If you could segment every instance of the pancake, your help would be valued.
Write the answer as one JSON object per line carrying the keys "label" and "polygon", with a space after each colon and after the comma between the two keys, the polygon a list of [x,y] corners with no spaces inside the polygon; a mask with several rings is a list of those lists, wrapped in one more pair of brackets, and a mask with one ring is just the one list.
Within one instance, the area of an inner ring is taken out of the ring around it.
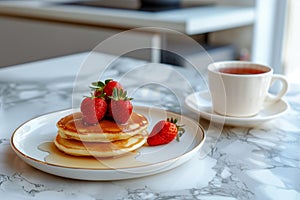
{"label": "pancake", "polygon": [[62,138],[75,140],[87,142],[108,142],[127,139],[137,134],[138,134],[147,129],[148,125],[148,121],[146,117],[137,113],[133,112],[130,118],[127,123],[122,125],[118,124],[111,120],[107,119],[102,119],[99,124],[93,125],[86,125],[82,119],[82,115],[80,112],[76,112],[76,113],[66,116],[60,119],[57,123],[58,133]]}
{"label": "pancake", "polygon": [[138,134],[127,139],[110,142],[103,142],[105,143],[97,142],[81,142],[77,140],[68,139],[62,138],[58,133],[54,141],[55,146],[60,150],[70,155],[75,156],[86,156],[103,157],[101,158],[119,156],[137,149],[141,147],[146,141],[147,132],[144,130],[142,134]]}

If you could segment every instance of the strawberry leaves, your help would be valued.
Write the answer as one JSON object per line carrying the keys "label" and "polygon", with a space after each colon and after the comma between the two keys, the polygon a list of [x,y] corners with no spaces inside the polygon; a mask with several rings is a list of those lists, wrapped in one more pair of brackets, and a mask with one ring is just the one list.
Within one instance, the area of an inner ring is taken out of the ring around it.
{"label": "strawberry leaves", "polygon": [[179,143],[180,139],[180,138],[185,132],[184,125],[179,125],[177,124],[178,120],[177,118],[173,119],[174,118],[167,118],[167,121],[176,125],[177,129],[177,132],[176,139]]}

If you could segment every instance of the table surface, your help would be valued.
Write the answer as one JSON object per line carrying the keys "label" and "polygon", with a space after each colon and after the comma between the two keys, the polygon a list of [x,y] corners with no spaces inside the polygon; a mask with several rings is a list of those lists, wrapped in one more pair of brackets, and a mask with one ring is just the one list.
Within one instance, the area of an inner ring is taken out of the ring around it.
{"label": "table surface", "polygon": [[107,26],[116,28],[129,29],[140,27],[160,27],[178,31],[191,35],[204,33],[251,25],[255,22],[255,7],[228,6],[212,6],[194,7],[185,9],[168,11],[154,13],[145,11],[123,10],[104,8],[96,8],[80,6],[66,6],[58,4],[60,2],[68,2],[71,0],[48,0],[36,1],[32,0],[24,1],[14,1],[0,1],[0,14],[32,18],[46,20],[52,20],[82,24],[101,26]]}
{"label": "table surface", "polygon": [[[300,158],[299,154],[300,140],[300,92],[300,84],[292,84],[285,99],[290,105],[290,109],[282,116],[254,127],[243,128],[241,127],[223,126],[219,129],[210,128],[210,122],[201,119],[200,123],[206,131],[207,138],[200,152],[182,165],[169,171],[146,177],[127,180],[109,181],[104,182],[75,180],[59,177],[42,172],[28,165],[14,153],[10,145],[10,138],[13,132],[19,125],[32,118],[51,112],[72,107],[73,102],[78,100],[72,98],[73,92],[86,93],[86,84],[97,77],[103,79],[110,77],[120,80],[130,92],[135,91],[149,82],[156,87],[144,87],[141,93],[134,93],[134,104],[158,107],[181,113],[198,121],[198,114],[188,112],[181,103],[187,95],[196,90],[206,89],[200,85],[192,69],[184,69],[168,66],[160,66],[160,70],[154,65],[147,69],[148,63],[127,58],[115,59],[110,56],[101,54],[93,55],[86,53],[82,53],[10,67],[0,69],[0,125],[1,129],[0,140],[0,191],[1,199],[119,199],[263,199],[300,199]],[[182,75],[188,81],[177,84],[176,77]],[[178,95],[174,98],[173,91]]]}

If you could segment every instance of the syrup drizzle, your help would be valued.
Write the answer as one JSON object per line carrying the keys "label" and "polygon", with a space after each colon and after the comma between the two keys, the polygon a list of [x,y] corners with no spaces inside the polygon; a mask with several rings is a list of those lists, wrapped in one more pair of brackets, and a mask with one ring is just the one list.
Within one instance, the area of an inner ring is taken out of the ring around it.
{"label": "syrup drizzle", "polygon": [[68,155],[57,149],[53,142],[46,142],[39,145],[38,148],[40,150],[49,153],[43,160],[48,163],[60,166],[73,168],[96,169],[100,169],[105,170],[110,169],[110,170],[114,169],[129,168],[143,166],[147,165],[148,163],[136,160],[136,158],[139,154],[139,152],[135,150],[124,155],[118,157],[104,158],[100,158],[80,156],[74,156]]}

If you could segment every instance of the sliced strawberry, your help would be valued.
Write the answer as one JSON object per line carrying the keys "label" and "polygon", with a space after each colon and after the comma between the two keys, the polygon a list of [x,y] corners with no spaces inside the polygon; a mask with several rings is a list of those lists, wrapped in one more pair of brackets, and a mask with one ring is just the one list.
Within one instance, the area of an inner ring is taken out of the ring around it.
{"label": "sliced strawberry", "polygon": [[175,139],[176,137],[179,142],[179,138],[184,132],[184,128],[183,130],[182,125],[180,126],[175,123],[177,123],[177,119],[176,119],[170,118],[172,119],[162,120],[156,123],[148,137],[147,140],[148,145],[153,146],[155,146],[169,143]]}
{"label": "sliced strawberry", "polygon": [[108,115],[111,116],[114,120],[116,122],[120,124],[123,124],[127,122],[130,117],[132,113],[133,107],[131,102],[132,98],[128,98],[127,96],[127,92],[122,89],[114,88],[113,91],[112,96],[110,96],[111,100],[108,107]]}
{"label": "sliced strawberry", "polygon": [[81,104],[80,108],[82,113],[83,119],[84,122],[88,124],[95,124],[97,123],[104,117],[107,110],[107,104],[104,98],[100,98],[93,96],[91,97],[85,97],[81,103]]}

